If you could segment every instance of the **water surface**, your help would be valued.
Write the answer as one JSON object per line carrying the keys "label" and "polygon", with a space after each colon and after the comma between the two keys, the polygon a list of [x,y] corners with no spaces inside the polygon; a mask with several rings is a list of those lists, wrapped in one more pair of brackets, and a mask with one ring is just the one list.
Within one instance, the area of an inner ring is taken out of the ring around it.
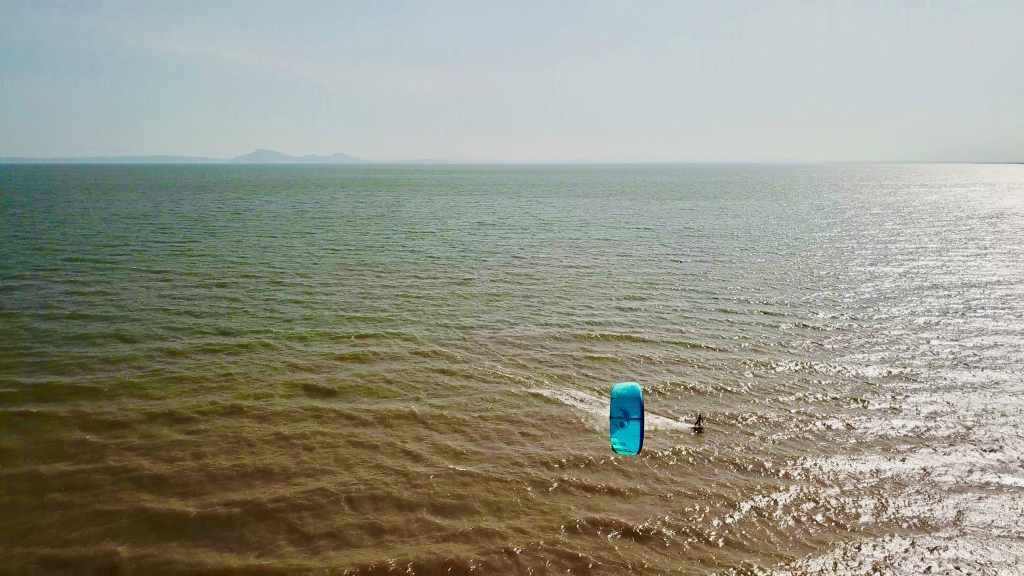
{"label": "water surface", "polygon": [[[287,167],[183,166],[0,166],[0,564],[18,569],[117,569],[334,570],[350,573],[804,574],[1024,572],[1024,436],[1024,166],[927,166]],[[612,382],[640,382],[648,411],[644,451],[638,458],[615,456],[608,443],[607,396]],[[698,411],[708,419],[703,435],[688,428]]]}

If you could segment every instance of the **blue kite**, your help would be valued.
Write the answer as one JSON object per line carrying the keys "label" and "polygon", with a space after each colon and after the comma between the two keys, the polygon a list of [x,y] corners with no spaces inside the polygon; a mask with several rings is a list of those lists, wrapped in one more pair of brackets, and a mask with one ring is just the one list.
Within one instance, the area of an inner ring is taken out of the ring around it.
{"label": "blue kite", "polygon": [[611,393],[609,422],[610,426],[610,439],[613,450],[619,454],[637,456],[642,449],[644,433],[644,406],[642,390],[638,384],[634,382],[614,383]]}

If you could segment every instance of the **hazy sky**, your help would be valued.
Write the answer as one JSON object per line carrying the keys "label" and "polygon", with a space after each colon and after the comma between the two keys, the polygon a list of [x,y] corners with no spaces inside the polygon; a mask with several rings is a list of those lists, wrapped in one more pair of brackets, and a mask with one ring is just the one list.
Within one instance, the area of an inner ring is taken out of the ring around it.
{"label": "hazy sky", "polygon": [[342,152],[368,159],[452,158],[506,161],[944,161],[1024,161],[1024,0],[933,2],[888,1],[862,2],[561,2],[557,1],[377,2],[16,2],[0,0],[0,156],[184,155],[230,157],[265,147],[296,155]]}

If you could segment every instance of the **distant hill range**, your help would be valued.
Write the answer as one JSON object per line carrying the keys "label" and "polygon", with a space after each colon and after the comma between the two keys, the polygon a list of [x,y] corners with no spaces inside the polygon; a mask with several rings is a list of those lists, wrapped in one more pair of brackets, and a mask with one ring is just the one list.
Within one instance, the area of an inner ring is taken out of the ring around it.
{"label": "distant hill range", "polygon": [[365,162],[362,160],[340,152],[329,156],[307,155],[299,157],[290,156],[279,152],[265,149],[260,149],[248,154],[238,156],[231,160],[232,163],[269,164],[336,164]]}
{"label": "distant hill range", "polygon": [[291,156],[272,150],[260,149],[253,152],[230,159],[176,156],[142,156],[94,157],[36,158],[12,157],[0,158],[0,163],[15,164],[347,164],[368,162],[340,152],[329,156],[308,155],[299,157]]}

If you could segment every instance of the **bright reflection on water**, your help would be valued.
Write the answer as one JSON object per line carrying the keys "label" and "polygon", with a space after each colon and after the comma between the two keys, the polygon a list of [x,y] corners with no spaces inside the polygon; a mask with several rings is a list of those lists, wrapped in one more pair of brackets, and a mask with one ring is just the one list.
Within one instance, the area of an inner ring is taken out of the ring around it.
{"label": "bright reflection on water", "polygon": [[[1024,441],[1020,431],[1024,406],[1024,166],[384,167],[0,167],[0,564],[18,569],[336,569],[350,573],[545,573],[1014,574],[1024,572]],[[609,384],[629,380],[643,385],[647,412],[644,452],[637,458],[614,456],[607,445]],[[689,429],[698,411],[708,418],[704,434]]]}

